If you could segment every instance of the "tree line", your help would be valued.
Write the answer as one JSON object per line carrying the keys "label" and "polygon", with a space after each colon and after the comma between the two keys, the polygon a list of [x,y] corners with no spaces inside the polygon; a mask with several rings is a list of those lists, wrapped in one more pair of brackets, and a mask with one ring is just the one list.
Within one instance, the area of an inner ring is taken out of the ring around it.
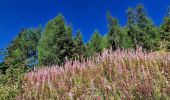
{"label": "tree line", "polygon": [[155,25],[149,16],[148,16],[144,7],[142,4],[138,4],[135,8],[130,8],[126,11],[127,15],[127,22],[125,26],[120,26],[118,20],[112,16],[109,12],[107,12],[108,28],[108,33],[102,37],[98,30],[95,30],[93,35],[90,40],[86,43],[84,43],[81,31],[79,30],[77,31],[75,36],[73,38],[72,31],[72,27],[65,22],[64,16],[60,13],[56,18],[50,20],[46,25],[44,29],[40,27],[36,28],[26,28],[22,29],[15,39],[11,42],[10,46],[6,48],[4,61],[0,65],[1,73],[5,74],[7,70],[14,70],[18,69],[21,73],[34,66],[49,66],[57,64],[60,65],[64,64],[66,59],[72,59],[72,60],[76,59],[81,60],[81,58],[86,58],[92,56],[96,53],[100,53],[107,48],[111,48],[112,50],[121,49],[135,49],[141,47],[146,51],[158,51],[156,50],[170,51],[170,7],[168,7],[167,13],[164,18],[163,21],[159,27]]}

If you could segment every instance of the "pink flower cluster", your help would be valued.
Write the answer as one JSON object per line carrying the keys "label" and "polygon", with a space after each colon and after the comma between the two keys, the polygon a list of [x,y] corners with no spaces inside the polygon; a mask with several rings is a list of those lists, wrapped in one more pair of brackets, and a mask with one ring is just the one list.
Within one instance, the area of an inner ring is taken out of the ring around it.
{"label": "pink flower cluster", "polygon": [[158,98],[162,99],[166,99],[170,98],[170,57],[170,53],[159,52],[155,52],[151,53],[144,52],[140,49],[135,51],[131,50],[124,51],[126,50],[118,50],[114,51],[108,50],[104,50],[102,54],[97,54],[93,57],[84,60],[80,62],[76,60],[77,61],[66,61],[65,65],[61,66],[53,65],[55,66],[39,68],[25,74],[22,89],[23,87],[23,91],[19,97],[22,99],[39,99],[43,100],[52,99],[57,99],[61,100],[70,99],[72,100],[77,99],[93,99],[97,100],[108,99],[132,99],[136,98],[147,99],[154,99]]}

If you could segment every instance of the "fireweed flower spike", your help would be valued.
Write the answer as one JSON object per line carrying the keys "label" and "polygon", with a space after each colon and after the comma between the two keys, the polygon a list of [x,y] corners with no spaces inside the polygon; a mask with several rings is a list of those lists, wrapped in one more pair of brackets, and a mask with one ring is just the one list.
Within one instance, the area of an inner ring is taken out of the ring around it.
{"label": "fireweed flower spike", "polygon": [[97,54],[93,57],[85,59],[80,62],[77,60],[69,61],[68,59],[63,66],[54,65],[51,67],[44,67],[39,69],[35,69],[32,71],[25,74],[23,85],[23,91],[20,96],[24,99],[39,99],[43,100],[50,99],[68,99],[72,100],[77,99],[95,99],[100,98],[101,100],[105,98],[106,99],[135,99],[133,98],[146,99],[152,98],[169,99],[170,97],[169,93],[170,85],[170,53],[164,53],[154,52],[156,53],[148,52],[143,52],[141,48],[138,48],[136,51],[132,50],[120,50],[115,51],[109,50],[104,50],[102,54]]}

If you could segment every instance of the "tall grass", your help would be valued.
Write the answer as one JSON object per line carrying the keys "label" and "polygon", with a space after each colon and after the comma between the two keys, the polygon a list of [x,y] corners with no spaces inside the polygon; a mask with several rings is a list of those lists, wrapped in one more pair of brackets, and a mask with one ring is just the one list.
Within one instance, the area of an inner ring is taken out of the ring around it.
{"label": "tall grass", "polygon": [[155,99],[160,100],[158,99],[166,100],[170,99],[170,53],[158,53],[160,52],[152,53],[143,52],[139,49],[135,51],[131,50],[128,51],[120,50],[113,52],[110,50],[106,50],[101,54],[88,59],[81,62],[77,61],[67,61],[64,66],[60,67],[56,65],[48,68],[46,67],[34,70],[25,74],[25,76],[22,87],[22,91],[18,97],[18,99],[35,100],[73,100],[77,99],[82,100],[104,100],[135,99]]}

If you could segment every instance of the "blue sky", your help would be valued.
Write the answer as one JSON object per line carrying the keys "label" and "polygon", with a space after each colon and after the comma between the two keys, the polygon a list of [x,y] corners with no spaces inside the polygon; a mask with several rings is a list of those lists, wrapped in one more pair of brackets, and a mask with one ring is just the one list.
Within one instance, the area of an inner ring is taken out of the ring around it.
{"label": "blue sky", "polygon": [[106,11],[109,10],[112,14],[114,17],[118,18],[121,25],[124,25],[126,22],[126,11],[128,7],[134,7],[139,3],[143,3],[146,8],[148,15],[152,18],[156,25],[159,25],[162,21],[162,19],[165,14],[167,7],[170,3],[170,0],[0,0],[0,48],[3,48],[9,45],[9,41],[15,38],[19,31],[24,27],[36,27],[40,25],[44,27],[47,22],[51,19],[55,17],[58,13],[62,13],[65,17],[67,23],[71,23],[73,27],[74,32],[75,31],[79,29],[82,31],[83,35],[84,41],[86,41],[90,38],[93,33],[95,29],[98,29],[101,34],[103,34],[107,33],[107,28]]}

